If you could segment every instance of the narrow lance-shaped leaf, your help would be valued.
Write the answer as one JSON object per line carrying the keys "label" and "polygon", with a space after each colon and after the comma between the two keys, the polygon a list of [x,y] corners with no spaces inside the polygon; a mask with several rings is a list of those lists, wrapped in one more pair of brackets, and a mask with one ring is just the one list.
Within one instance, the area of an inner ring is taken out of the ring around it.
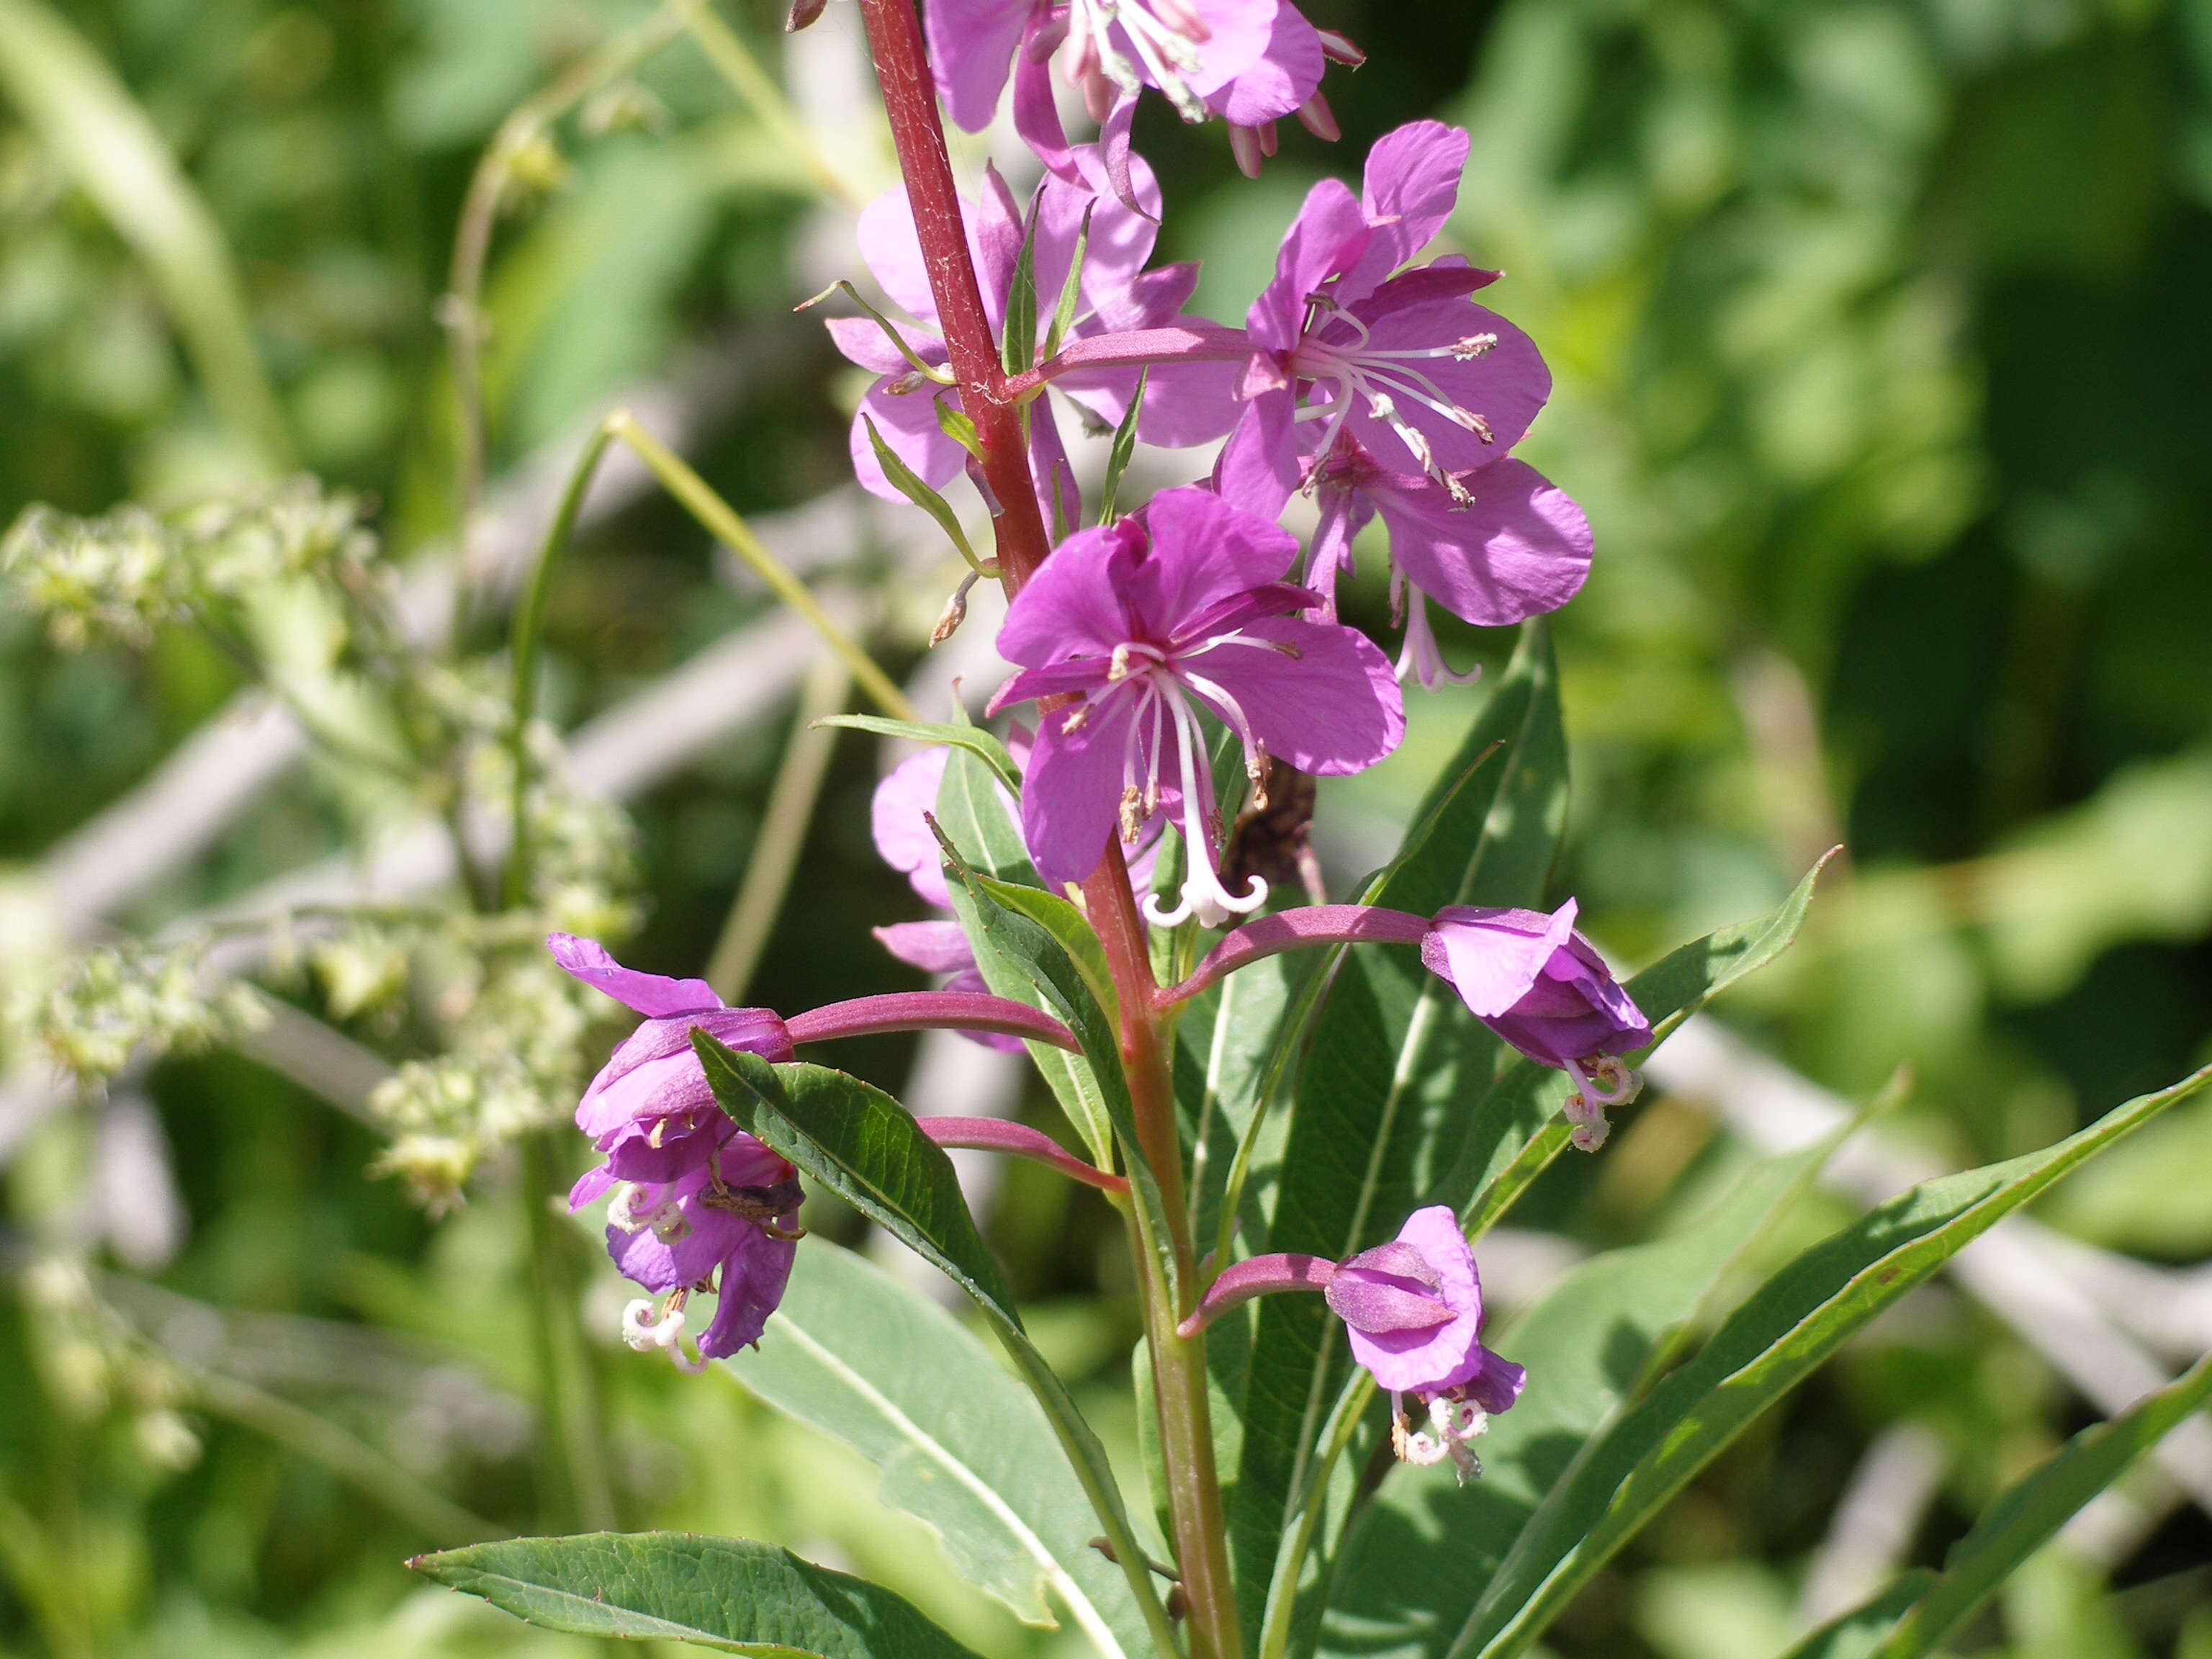
{"label": "narrow lance-shaped leaf", "polygon": [[696,1029],[691,1040],[718,1103],[738,1124],[945,1273],[980,1309],[1057,1434],[1158,1645],[1172,1650],[1173,1636],[1133,1535],[1107,1455],[1060,1380],[1029,1340],[997,1265],[975,1230],[950,1160],[896,1102],[855,1078],[802,1062],[780,1066],[728,1048]]}
{"label": "narrow lance-shaped leaf", "polygon": [[2168,1089],[2128,1103],[2055,1146],[2008,1162],[1920,1184],[1800,1256],[1735,1312],[1702,1351],[1588,1446],[1534,1516],[1448,1654],[1503,1659],[1524,1652],[1599,1568],[1737,1434],[1878,1314],[1927,1279],[1967,1243],[2075,1168],[2212,1080],[2211,1067]]}
{"label": "narrow lance-shaped leaf", "polygon": [[1873,1659],[1923,1659],[1962,1624],[2015,1568],[2054,1536],[2069,1518],[2118,1479],[2158,1441],[2212,1401],[2212,1354],[2208,1354],[2172,1382],[2145,1396],[2110,1420],[2081,1431],[2049,1461],[2008,1489],[1948,1553],[1942,1573],[1874,1652]]}
{"label": "narrow lance-shaped leaf", "polygon": [[1004,744],[985,728],[962,722],[924,723],[858,714],[829,716],[817,723],[932,744],[946,744],[976,757],[1009,791],[1019,791],[1021,776]]}
{"label": "narrow lance-shaped leaf", "polygon": [[933,1527],[956,1568],[1031,1624],[1052,1623],[1047,1595],[1068,1611],[1103,1659],[1147,1659],[1151,1640],[1123,1577],[1089,1545],[1098,1528],[1082,1489],[1040,1407],[985,1345],[943,1309],[848,1249],[812,1240],[797,1255],[789,1286],[761,1342],[724,1363],[755,1395],[854,1447],[882,1469],[884,1499]]}
{"label": "narrow lance-shaped leaf", "polygon": [[1034,367],[1037,302],[1035,278],[1035,252],[1039,207],[1042,200],[1042,192],[1032,201],[1009,285],[1005,325],[1001,338],[1002,365],[1008,374],[1020,374]]}
{"label": "narrow lance-shaped leaf", "polygon": [[1867,1659],[1905,1610],[1934,1582],[1935,1574],[1921,1568],[1906,1574],[1864,1602],[1826,1621],[1791,1647],[1780,1659]]}
{"label": "narrow lance-shaped leaf", "polygon": [[482,1597],[529,1623],[569,1634],[631,1640],[667,1640],[769,1659],[976,1659],[975,1655],[894,1593],[875,1583],[813,1565],[775,1546],[749,1540],[663,1532],[512,1540],[415,1558],[408,1565],[438,1583]]}
{"label": "narrow lance-shaped leaf", "polygon": [[1097,525],[1111,525],[1117,513],[1119,489],[1133,454],[1138,424],[1142,409],[1149,374],[1149,366],[1141,368],[1127,407],[1113,435],[1102,483]]}
{"label": "narrow lance-shaped leaf", "polygon": [[955,513],[945,499],[910,469],[882,437],[872,419],[864,413],[862,416],[873,453],[886,479],[908,500],[931,516],[972,569],[981,572],[984,568],[961,526]]}

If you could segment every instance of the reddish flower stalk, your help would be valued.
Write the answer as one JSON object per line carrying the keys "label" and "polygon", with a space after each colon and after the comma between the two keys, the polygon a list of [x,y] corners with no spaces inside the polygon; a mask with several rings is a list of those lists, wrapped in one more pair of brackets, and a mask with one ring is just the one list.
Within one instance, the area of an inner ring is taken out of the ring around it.
{"label": "reddish flower stalk", "polygon": [[1200,963],[1188,978],[1158,993],[1158,1005],[1167,1007],[1195,995],[1227,974],[1264,957],[1300,947],[1341,943],[1421,944],[1431,927],[1427,918],[1380,907],[1355,905],[1322,905],[1287,910],[1241,926],[1226,936]]}
{"label": "reddish flower stalk", "polygon": [[1195,1335],[1224,1312],[1261,1295],[1288,1291],[1325,1291],[1339,1264],[1330,1260],[1301,1253],[1259,1255],[1236,1263],[1223,1271],[1210,1285],[1198,1307],[1179,1324],[1177,1334],[1188,1339]]}
{"label": "reddish flower stalk", "polygon": [[1004,392],[1005,378],[975,272],[914,0],[860,0],[872,57],[944,331],[951,368],[959,384],[963,410],[975,424],[983,452],[981,471],[998,509],[994,525],[1002,580],[1011,596],[1049,554],[1050,540],[1029,475],[1019,411]]}
{"label": "reddish flower stalk", "polygon": [[987,1117],[938,1116],[916,1118],[916,1124],[928,1139],[941,1147],[988,1151],[1027,1158],[1045,1164],[1073,1179],[1113,1195],[1126,1194],[1128,1190],[1127,1178],[1100,1170],[1073,1156],[1038,1130],[1019,1123]]}
{"label": "reddish flower stalk", "polygon": [[793,1017],[784,1027],[793,1045],[856,1036],[933,1029],[993,1033],[1044,1042],[1074,1053],[1079,1047],[1065,1026],[1048,1014],[1015,1001],[973,992],[939,991],[890,994],[855,999],[821,1006]]}
{"label": "reddish flower stalk", "polygon": [[1241,361],[1251,356],[1253,348],[1246,330],[1218,325],[1177,325],[1102,334],[1073,341],[1052,358],[1028,371],[1002,380],[1001,396],[1017,401],[1063,375],[1079,369],[1208,361]]}

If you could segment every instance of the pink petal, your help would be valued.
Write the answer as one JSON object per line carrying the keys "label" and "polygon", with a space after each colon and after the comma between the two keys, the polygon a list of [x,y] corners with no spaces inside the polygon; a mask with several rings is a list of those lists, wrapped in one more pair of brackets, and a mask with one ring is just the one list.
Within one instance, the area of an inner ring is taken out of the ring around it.
{"label": "pink petal", "polygon": [[[911,366],[872,318],[835,317],[823,319],[834,345],[848,361],[880,375],[896,376],[911,373]],[[921,361],[938,367],[948,360],[943,341],[931,332],[900,325],[898,332]]]}
{"label": "pink petal", "polygon": [[1188,660],[1191,671],[1220,684],[1237,700],[1255,733],[1271,753],[1309,775],[1332,775],[1358,772],[1394,751],[1405,733],[1402,695],[1389,661],[1373,643],[1351,628],[1282,616],[1248,623],[1242,633],[1291,645],[1299,653],[1297,659],[1250,647],[1224,646]]}
{"label": "pink petal", "polygon": [[[1555,915],[1469,907],[1449,907],[1437,913],[1431,934],[1423,947],[1424,963],[1449,979],[1469,1009],[1479,1017],[1504,1016],[1531,989],[1553,955],[1571,934],[1577,904],[1570,898]],[[1441,953],[1442,968],[1434,957]]]}
{"label": "pink petal", "polygon": [[942,872],[942,852],[923,815],[933,812],[951,751],[943,746],[931,746],[902,760],[880,780],[872,798],[871,830],[877,852],[886,864],[907,875],[915,891],[924,902],[944,908],[951,904]]}
{"label": "pink petal", "polygon": [[[1291,9],[1276,0],[1196,0],[1196,9],[1207,31],[1207,39],[1198,47],[1199,68],[1186,79],[1193,92],[1202,100],[1253,68],[1273,47],[1279,14]],[[1123,52],[1135,60],[1126,41],[1125,31],[1115,31]]]}
{"label": "pink petal", "polygon": [[1037,8],[1033,0],[928,0],[924,18],[930,60],[938,86],[954,121],[966,131],[979,132],[990,123],[1006,82],[1010,61]]}
{"label": "pink petal", "polygon": [[974,969],[975,960],[969,942],[957,922],[948,920],[931,920],[888,925],[872,929],[873,935],[894,957],[927,974],[958,974]]}
{"label": "pink petal", "polygon": [[1297,538],[1266,520],[1237,508],[1207,489],[1188,486],[1164,490],[1154,496],[1142,514],[1152,539],[1147,556],[1125,575],[1124,603],[1153,640],[1172,638],[1184,621],[1212,606],[1284,576],[1297,555]]}
{"label": "pink petal", "polygon": [[722,1000],[703,980],[674,979],[629,969],[616,962],[599,942],[565,933],[549,934],[546,944],[558,966],[573,976],[648,1018],[722,1009]]}
{"label": "pink petal", "polygon": [[1256,347],[1274,351],[1288,351],[1297,343],[1304,329],[1307,296],[1357,261],[1370,234],[1364,210],[1347,186],[1339,180],[1326,178],[1311,187],[1279,252],[1274,276],[1250,307],[1246,325]]}
{"label": "pink petal", "polygon": [[1300,483],[1295,398],[1287,389],[1267,392],[1251,399],[1216,464],[1215,483],[1223,497],[1238,507],[1272,519]]}
{"label": "pink petal", "polygon": [[1425,478],[1398,477],[1367,482],[1363,489],[1389,526],[1392,558],[1413,585],[1469,623],[1503,627],[1560,607],[1580,589],[1588,574],[1593,543],[1588,522],[1577,504],[1527,464],[1508,457],[1462,477],[1462,484],[1474,497],[1472,506],[1459,508],[1442,486]]}
{"label": "pink petal", "polygon": [[[1436,461],[1449,471],[1462,471],[1501,458],[1521,439],[1548,397],[1552,378],[1533,342],[1520,329],[1484,307],[1465,300],[1433,300],[1401,306],[1393,300],[1394,284],[1387,284],[1352,310],[1370,330],[1364,351],[1431,349],[1483,334],[1495,334],[1497,342],[1484,353],[1464,361],[1448,356],[1415,361],[1415,367],[1443,393],[1444,401],[1467,409],[1487,422],[1491,443],[1405,394],[1395,398],[1399,415],[1427,438]],[[1346,428],[1385,465],[1408,473],[1426,469],[1389,425],[1370,415],[1364,399],[1356,400]],[[1350,332],[1339,324],[1328,332],[1331,338]]]}
{"label": "pink petal", "polygon": [[1208,109],[1235,126],[1256,126],[1292,113],[1319,88],[1327,63],[1318,32],[1291,4],[1279,6],[1264,52],[1254,62],[1205,95]]}
{"label": "pink petal", "polygon": [[1128,697],[1115,697],[1091,705],[1090,720],[1072,733],[1065,729],[1066,711],[1045,717],[1024,780],[1022,817],[1024,839],[1040,877],[1053,888],[1084,879],[1097,866],[1117,827],[1131,708]]}
{"label": "pink petal", "polygon": [[1410,261],[1440,232],[1453,211],[1470,143],[1467,131],[1431,119],[1403,125],[1381,137],[1370,150],[1365,167],[1362,205],[1372,229],[1370,240],[1338,288],[1339,301],[1349,305],[1370,293],[1399,266]]}
{"label": "pink petal", "polygon": [[1063,541],[1012,602],[996,641],[1000,654],[1011,662],[1037,668],[1080,653],[1104,657],[1130,635],[1129,619],[1118,589],[1117,574],[1140,556],[1146,540],[1142,526],[1126,520],[1115,526],[1079,532]]}

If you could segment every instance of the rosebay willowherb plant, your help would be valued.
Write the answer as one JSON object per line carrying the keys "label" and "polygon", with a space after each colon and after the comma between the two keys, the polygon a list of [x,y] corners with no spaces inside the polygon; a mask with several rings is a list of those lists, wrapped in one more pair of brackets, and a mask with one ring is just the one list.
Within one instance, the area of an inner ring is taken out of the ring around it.
{"label": "rosebay willowherb plant", "polygon": [[[1411,1652],[1484,1659],[1524,1652],[1612,1553],[1769,1403],[1998,1218],[2203,1080],[2134,1102],[2045,1152],[1912,1189],[1809,1250],[1728,1311],[1714,1287],[1818,1164],[1822,1148],[1755,1168],[1657,1273],[1597,1263],[1499,1334],[1485,1329],[1481,1235],[1568,1148],[1595,1155],[1639,1086],[1637,1058],[1795,935],[1814,877],[1771,917],[1689,944],[1623,985],[1545,885],[1565,817],[1565,744],[1544,614],[1573,598],[1591,562],[1589,527],[1570,497],[1511,454],[1550,389],[1536,343],[1473,297],[1498,275],[1429,247],[1452,212],[1469,143],[1435,121],[1399,127],[1366,157],[1362,187],[1315,185],[1240,327],[1186,313],[1195,273],[1150,264],[1161,191],[1128,143],[1133,101],[1157,88],[1188,119],[1224,117],[1250,171],[1285,114],[1334,134],[1318,87],[1324,57],[1358,57],[1274,0],[860,0],[903,182],[860,216],[860,253],[906,322],[874,312],[830,324],[840,350],[877,377],[854,417],[851,453],[866,489],[926,508],[1010,600],[997,647],[1016,667],[988,709],[1023,708],[1027,728],[854,718],[845,723],[934,746],[889,775],[876,800],[877,844],[944,917],[880,930],[896,955],[950,980],[944,990],[855,999],[790,1015],[726,1006],[707,983],[633,971],[591,939],[553,934],[558,966],[645,1018],[585,1091],[575,1120],[598,1158],[570,1204],[606,1202],[608,1252],[640,1292],[621,1316],[624,1340],[691,1370],[723,1360],[759,1391],[902,1469],[898,1500],[938,1526],[960,1568],[1032,1619],[1065,1610],[1109,1656]],[[573,1632],[873,1659],[962,1650],[890,1591],[743,1540],[607,1534],[471,1547],[415,1565],[534,1620]],[[1151,1504],[1131,1506],[1094,1431],[1035,1344],[963,1200],[948,1146],[1028,1157],[1102,1192],[1121,1213],[1146,1329],[1137,1385]],[[1298,846],[1302,775],[1353,774],[1391,755],[1406,730],[1403,685],[1457,680],[1429,625],[1431,600],[1473,623],[1524,626],[1519,647],[1392,860],[1341,904],[1252,851],[1250,827]],[[2212,1391],[2203,1366],[2039,1471],[1968,1537],[1942,1579],[1907,1578],[1800,1650],[1923,1653],[2109,1474]],[[994,1118],[917,1118],[869,1084],[798,1057],[811,1042],[927,1027],[1027,1051],[1081,1149]],[[964,1331],[799,1224],[809,1183],[842,1198],[969,1296],[1018,1381]],[[949,164],[938,100],[971,131],[988,122],[1006,82],[1043,177],[1025,205],[989,170],[963,196]],[[1402,630],[1396,659],[1338,614],[1334,592],[1363,525],[1381,517]],[[1133,448],[1224,441],[1208,480],[1122,498]],[[1087,501],[1056,428],[1058,397],[1116,429],[1106,478]],[[965,475],[991,514],[994,551],[978,558],[940,492]],[[1096,144],[1067,142],[1046,70],[1055,60],[1103,127]],[[1319,512],[1309,547],[1277,521],[1297,495]],[[1686,1358],[1678,1336],[1720,1305],[1717,1329]],[[521,629],[515,685],[526,719],[529,632]]]}

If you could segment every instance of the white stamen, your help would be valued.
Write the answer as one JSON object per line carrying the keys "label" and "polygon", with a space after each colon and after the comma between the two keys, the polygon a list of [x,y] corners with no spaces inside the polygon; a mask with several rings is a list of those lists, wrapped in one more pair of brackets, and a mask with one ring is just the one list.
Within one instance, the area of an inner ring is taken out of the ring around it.
{"label": "white stamen", "polygon": [[[1396,665],[1396,677],[1402,682],[1412,672],[1425,690],[1433,691],[1439,684],[1468,685],[1480,679],[1482,671],[1480,663],[1463,675],[1450,670],[1434,636],[1427,611],[1428,599],[1417,589],[1411,589],[1406,608],[1405,635],[1401,657]],[[1398,592],[1397,584],[1405,580],[1401,573],[1394,573],[1394,595]]]}

